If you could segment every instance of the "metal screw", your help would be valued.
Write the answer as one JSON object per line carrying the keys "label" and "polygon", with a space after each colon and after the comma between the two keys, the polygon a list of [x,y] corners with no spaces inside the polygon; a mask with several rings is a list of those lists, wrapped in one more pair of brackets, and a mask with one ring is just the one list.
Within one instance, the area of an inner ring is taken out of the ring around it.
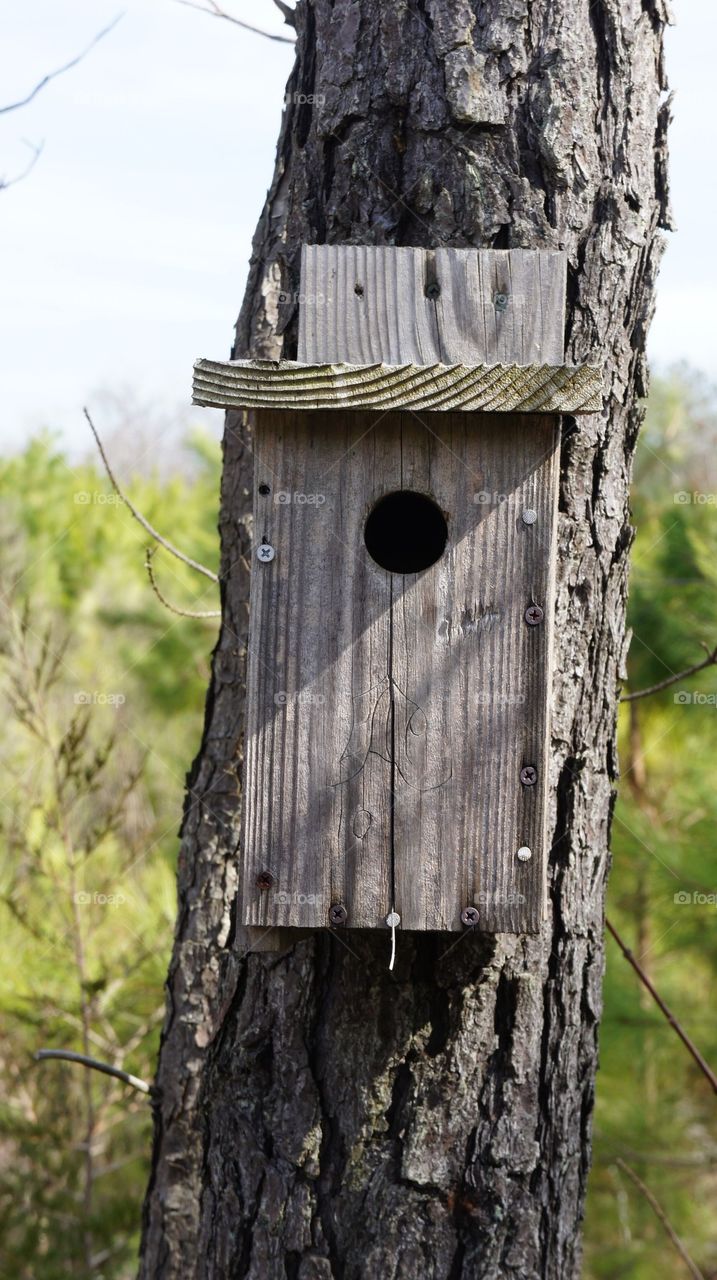
{"label": "metal screw", "polygon": [[530,848],[526,846],[517,849],[517,857],[520,862],[528,862],[532,857],[532,852]]}
{"label": "metal screw", "polygon": [[537,781],[537,770],[533,765],[528,765],[520,769],[520,780],[523,785],[528,786],[533,786]]}
{"label": "metal screw", "polygon": [[496,311],[505,311],[508,305],[509,299],[508,295],[504,293],[497,293],[494,299],[494,303]]}
{"label": "metal screw", "polygon": [[441,295],[441,288],[438,281],[435,280],[428,283],[425,288],[425,296],[431,300],[435,300]]}
{"label": "metal screw", "polygon": [[478,923],[479,915],[478,910],[473,906],[466,906],[461,913],[461,921],[465,927],[470,927],[474,926]]}
{"label": "metal screw", "polygon": [[386,925],[390,928],[395,928],[399,926],[401,922],[401,916],[395,911],[391,911],[385,919]]}
{"label": "metal screw", "polygon": [[331,905],[329,912],[330,923],[334,926],[340,926],[346,923],[348,916],[347,908],[341,903],[336,903]]}
{"label": "metal screw", "polygon": [[533,626],[537,626],[543,621],[544,615],[543,609],[538,604],[533,604],[526,609],[524,616],[528,625]]}
{"label": "metal screw", "polygon": [[257,558],[264,563],[270,563],[274,558],[276,553],[274,547],[267,543],[261,543],[257,549]]}
{"label": "metal screw", "polygon": [[269,484],[265,483],[261,483],[258,488],[258,490],[261,495],[265,496],[271,493],[271,488]]}
{"label": "metal screw", "polygon": [[537,511],[527,508],[522,511],[522,520],[524,524],[531,525],[535,523],[537,519]]}
{"label": "metal screw", "polygon": [[270,871],[264,870],[257,875],[256,882],[257,887],[262,890],[268,890],[274,885],[274,876]]}

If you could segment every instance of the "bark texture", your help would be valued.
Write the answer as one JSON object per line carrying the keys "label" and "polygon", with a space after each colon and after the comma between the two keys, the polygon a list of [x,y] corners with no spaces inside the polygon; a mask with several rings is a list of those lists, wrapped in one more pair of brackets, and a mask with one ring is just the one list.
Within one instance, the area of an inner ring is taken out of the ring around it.
{"label": "bark texture", "polygon": [[214,661],[202,748],[190,778],[179,872],[179,911],[159,1069],[153,1173],[147,1196],[141,1274],[147,1280],[233,1277],[260,1280],[526,1278],[568,1280],[580,1271],[580,1224],[588,1167],[603,963],[603,904],[616,770],[615,711],[625,640],[624,616],[629,545],[628,483],[646,378],[644,350],[667,206],[665,135],[669,111],[662,60],[664,0],[298,0],[296,60],[280,137],[275,175],[257,231],[234,355],[295,357],[299,253],[301,242],[566,248],[570,259],[566,358],[604,365],[607,413],[565,423],[562,463],[554,690],[549,918],[540,937],[482,936],[455,944],[436,935],[401,936],[396,971],[388,974],[386,935],[327,936],[304,940],[285,956],[245,955],[233,915],[237,870],[248,587],[250,435],[236,414],[227,419],[221,511],[224,617]]}

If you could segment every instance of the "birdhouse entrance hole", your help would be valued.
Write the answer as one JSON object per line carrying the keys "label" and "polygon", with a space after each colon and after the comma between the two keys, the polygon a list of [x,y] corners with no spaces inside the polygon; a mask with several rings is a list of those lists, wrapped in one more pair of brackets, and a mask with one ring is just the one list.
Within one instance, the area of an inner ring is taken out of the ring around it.
{"label": "birdhouse entrance hole", "polygon": [[364,534],[365,544],[373,560],[382,568],[390,572],[404,575],[422,572],[437,562],[444,552],[449,534],[445,517],[437,503],[427,495],[409,490],[401,490],[384,495],[374,506],[367,519]]}

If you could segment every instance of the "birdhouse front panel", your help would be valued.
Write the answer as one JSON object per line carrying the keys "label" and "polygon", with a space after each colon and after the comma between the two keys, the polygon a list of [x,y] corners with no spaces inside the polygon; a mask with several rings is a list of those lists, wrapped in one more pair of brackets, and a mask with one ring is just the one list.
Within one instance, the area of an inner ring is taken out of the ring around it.
{"label": "birdhouse front panel", "polygon": [[545,893],[545,810],[554,533],[558,460],[558,419],[553,415],[263,410],[257,412],[255,492],[240,913],[248,926],[380,928],[393,910],[406,930],[460,930],[468,923],[489,931],[534,931],[541,922]]}

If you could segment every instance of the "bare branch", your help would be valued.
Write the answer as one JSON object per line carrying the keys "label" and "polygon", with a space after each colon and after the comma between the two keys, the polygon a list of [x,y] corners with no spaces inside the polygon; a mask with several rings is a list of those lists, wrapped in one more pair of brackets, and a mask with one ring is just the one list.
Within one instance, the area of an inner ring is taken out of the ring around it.
{"label": "bare branch", "polygon": [[197,619],[215,618],[221,616],[221,610],[197,611],[183,609],[172,604],[164,597],[159,588],[154,574],[152,560],[156,548],[147,546],[146,551],[145,566],[152,590],[162,605],[171,612],[179,616]]}
{"label": "bare branch", "polygon": [[85,407],[84,414],[95,439],[106,471],[112,485],[120,500],[124,503],[135,518],[152,538],[178,559],[189,566],[215,582],[219,581],[218,575],[200,563],[187,556],[155,530],[122,491],[112,471],[99,436],[88,411]]}
{"label": "bare branch", "polygon": [[705,1280],[704,1274],[698,1267],[689,1254],[686,1248],[675,1231],[661,1206],[652,1193],[633,1170],[619,1156],[616,1161],[617,1166],[628,1176],[644,1197],[661,1223],[675,1248],[682,1258],[694,1280]]}
{"label": "bare branch", "polygon": [[627,959],[673,1029],[680,1038],[702,1073],[710,1084],[714,1092],[717,1093],[717,1077],[698,1049],[669,1008],[662,999],[646,973],[632,952],[626,945],[610,921],[606,918],[606,926]]}
{"label": "bare branch", "polygon": [[34,1055],[35,1061],[43,1061],[53,1059],[65,1060],[82,1065],[118,1079],[145,1094],[150,1094],[152,1090],[150,1085],[143,1080],[122,1070],[83,1054],[61,1050],[37,1050]]}
{"label": "bare branch", "polygon": [[196,9],[201,12],[226,20],[244,29],[264,37],[272,41],[293,44],[295,43],[291,38],[271,33],[247,23],[231,15],[219,7],[214,0],[207,0],[208,7],[202,4],[196,3],[192,0],[175,0],[179,4]]}
{"label": "bare branch", "polygon": [[0,114],[4,114],[26,106],[53,80],[78,65],[91,51],[118,23],[125,14],[120,13],[113,19],[111,23],[100,31],[85,49],[62,66],[44,76],[24,98],[8,105],[0,107]]}
{"label": "bare branch", "polygon": [[705,660],[665,679],[645,689],[622,695],[620,702],[627,702],[652,695],[665,689],[709,667],[717,664],[717,647],[713,650],[707,649],[707,656]]}
{"label": "bare branch", "polygon": [[27,177],[37,162],[44,148],[44,141],[38,144],[34,144],[23,138],[24,144],[31,150],[32,154],[31,158],[26,167],[10,179],[0,178],[0,191],[5,190],[13,186]]}

